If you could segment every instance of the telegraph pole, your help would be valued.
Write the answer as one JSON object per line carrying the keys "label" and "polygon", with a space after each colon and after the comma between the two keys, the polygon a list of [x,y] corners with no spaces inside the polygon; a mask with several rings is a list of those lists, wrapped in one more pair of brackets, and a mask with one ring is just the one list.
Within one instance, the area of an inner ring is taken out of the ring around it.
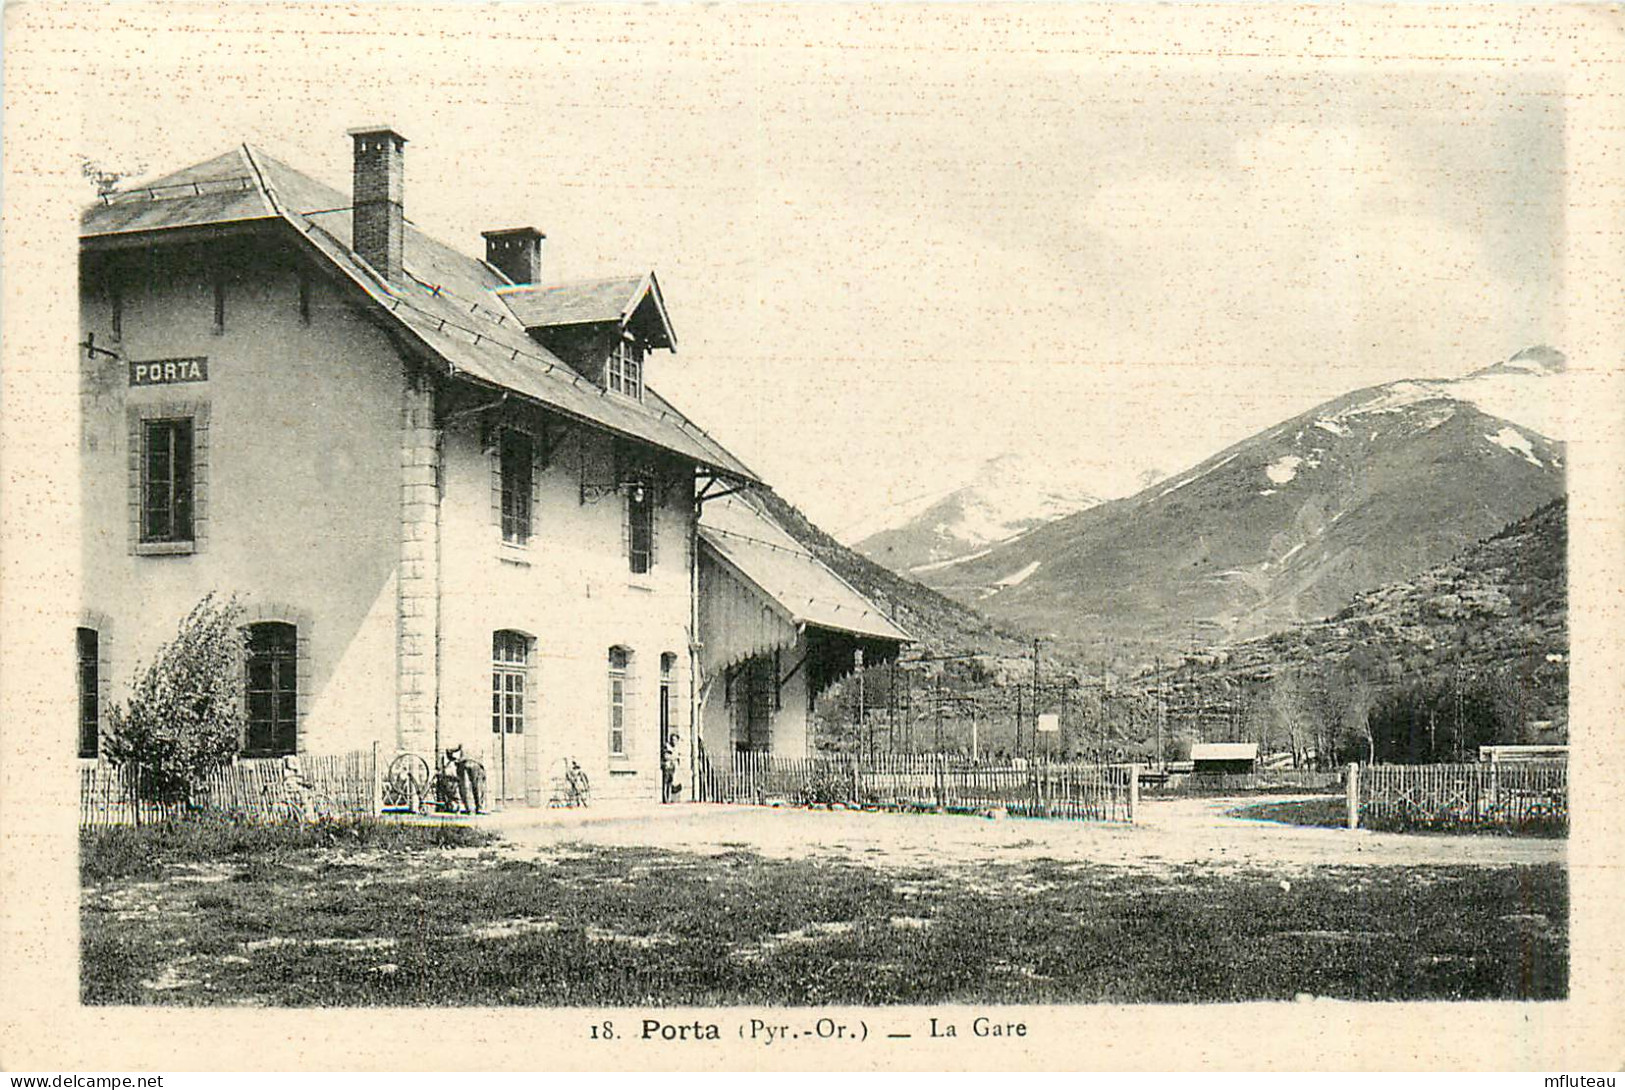
{"label": "telegraph pole", "polygon": [[888,720],[889,748],[894,754],[897,750],[898,737],[898,711],[897,688],[898,670],[895,656],[890,663],[888,693]]}
{"label": "telegraph pole", "polygon": [[1060,716],[1059,721],[1061,730],[1063,751],[1062,756],[1063,761],[1067,759],[1066,749],[1068,734],[1068,701],[1069,679],[1063,679],[1060,686]]}
{"label": "telegraph pole", "polygon": [[1036,637],[1033,641],[1033,697],[1031,709],[1032,713],[1032,735],[1034,756],[1037,756],[1038,744],[1037,731],[1040,706],[1040,639]]}
{"label": "telegraph pole", "polygon": [[1014,747],[1016,755],[1021,755],[1023,749],[1022,742],[1021,725],[1023,714],[1024,693],[1018,688],[1016,692],[1015,727]]}
{"label": "telegraph pole", "polygon": [[1164,752],[1163,733],[1166,706],[1163,688],[1163,679],[1160,654],[1155,659],[1155,667],[1157,679],[1158,708],[1156,726],[1157,730],[1156,757],[1157,765],[1160,769],[1163,763]]}
{"label": "telegraph pole", "polygon": [[940,673],[934,679],[935,744],[938,754],[943,751],[942,723],[943,713],[942,677]]}
{"label": "telegraph pole", "polygon": [[874,754],[872,730],[867,728],[865,709],[864,676],[864,652],[859,648],[854,651],[854,668],[857,683],[856,690],[858,720],[857,725],[861,737],[866,739],[868,755],[872,762]]}

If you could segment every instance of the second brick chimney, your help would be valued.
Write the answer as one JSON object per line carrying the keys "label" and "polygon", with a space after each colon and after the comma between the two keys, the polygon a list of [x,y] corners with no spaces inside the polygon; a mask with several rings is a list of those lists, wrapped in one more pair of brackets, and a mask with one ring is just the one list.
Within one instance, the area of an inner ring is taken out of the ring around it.
{"label": "second brick chimney", "polygon": [[354,139],[353,210],[352,249],[386,279],[393,282],[402,280],[403,274],[404,214],[404,173],[403,150],[406,140],[390,126],[381,125],[349,129],[348,134]]}
{"label": "second brick chimney", "polygon": [[542,246],[546,236],[532,226],[481,232],[486,242],[486,262],[498,269],[516,285],[537,284],[541,271]]}

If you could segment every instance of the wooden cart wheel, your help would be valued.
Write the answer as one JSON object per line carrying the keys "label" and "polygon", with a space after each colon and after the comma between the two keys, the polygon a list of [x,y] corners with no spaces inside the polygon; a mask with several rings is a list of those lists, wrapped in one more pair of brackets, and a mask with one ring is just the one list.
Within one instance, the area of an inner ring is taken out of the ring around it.
{"label": "wooden cart wheel", "polygon": [[427,795],[430,784],[430,770],[427,761],[417,754],[404,753],[399,755],[390,763],[383,785],[383,802],[386,807],[417,810]]}

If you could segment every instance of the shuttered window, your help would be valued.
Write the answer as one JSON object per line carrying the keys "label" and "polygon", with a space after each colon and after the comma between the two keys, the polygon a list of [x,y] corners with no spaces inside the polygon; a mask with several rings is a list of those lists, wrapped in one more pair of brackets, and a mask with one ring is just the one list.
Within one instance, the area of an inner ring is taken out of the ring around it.
{"label": "shuttered window", "polygon": [[512,544],[528,544],[532,535],[532,512],[534,476],[534,441],[530,435],[514,429],[503,429],[500,442],[501,524],[503,541]]}
{"label": "shuttered window", "polygon": [[192,418],[145,420],[142,426],[141,468],[142,472],[141,541],[145,543],[190,542],[193,538],[194,435]]}
{"label": "shuttered window", "polygon": [[609,698],[610,710],[609,733],[609,752],[611,756],[622,757],[627,755],[628,714],[631,676],[630,668],[631,654],[625,647],[612,647],[609,651]]}
{"label": "shuttered window", "polygon": [[77,629],[77,665],[79,722],[78,743],[78,755],[83,758],[94,758],[98,755],[100,711],[99,690],[99,633],[93,629],[81,627]]}
{"label": "shuttered window", "polygon": [[297,626],[282,622],[263,622],[248,626],[246,687],[248,708],[248,725],[243,751],[245,756],[279,756],[295,754],[297,747],[298,685],[297,648]]}

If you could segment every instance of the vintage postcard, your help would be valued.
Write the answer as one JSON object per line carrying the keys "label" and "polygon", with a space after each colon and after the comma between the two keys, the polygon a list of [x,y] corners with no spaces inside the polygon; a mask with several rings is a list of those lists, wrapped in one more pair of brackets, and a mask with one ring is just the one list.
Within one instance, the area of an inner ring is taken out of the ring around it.
{"label": "vintage postcard", "polygon": [[1618,846],[1625,325],[1625,26],[1618,6],[190,4],[21,2],[6,7],[4,474],[4,1038],[7,1070],[1061,1069],[1612,1070],[1623,1053]]}

